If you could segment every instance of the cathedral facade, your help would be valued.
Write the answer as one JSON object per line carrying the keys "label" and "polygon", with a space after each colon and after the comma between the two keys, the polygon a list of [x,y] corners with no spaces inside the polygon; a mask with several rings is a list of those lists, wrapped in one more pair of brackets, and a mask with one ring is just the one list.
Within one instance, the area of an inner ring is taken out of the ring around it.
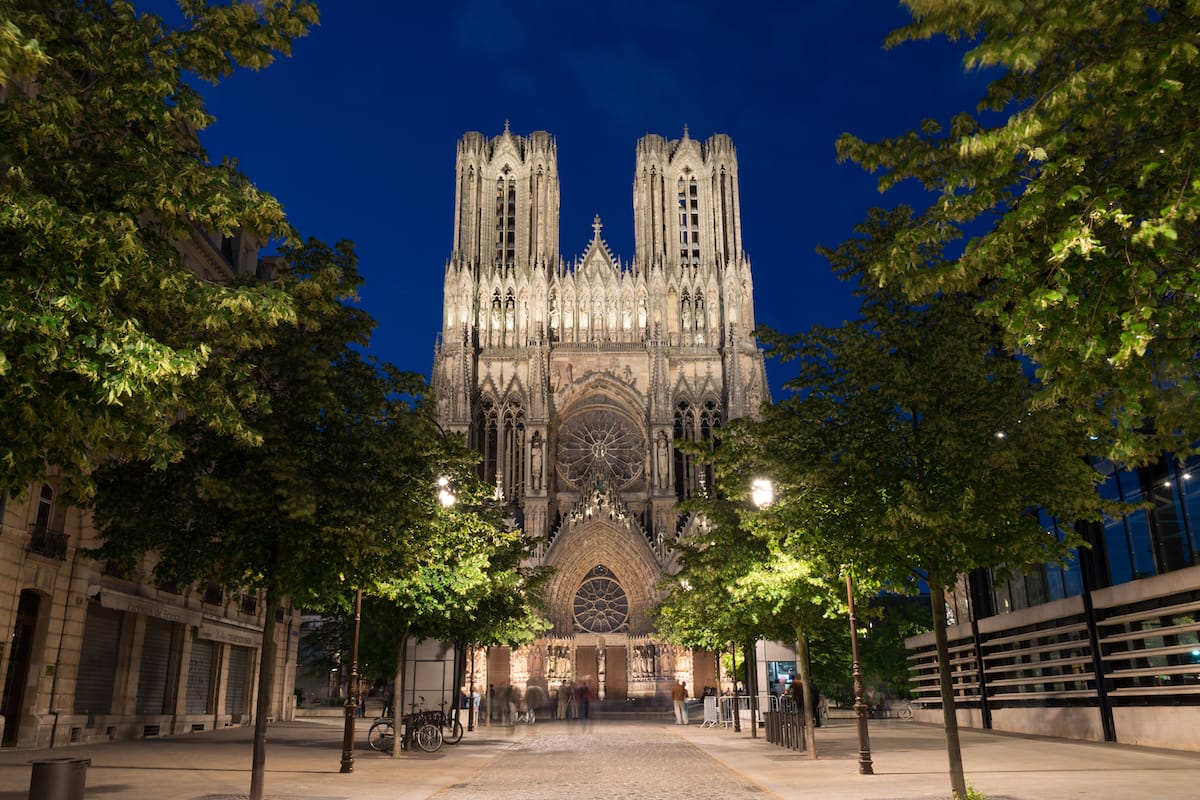
{"label": "cathedral facade", "polygon": [[752,414],[768,396],[763,357],[755,341],[750,262],[743,251],[736,152],[730,137],[716,133],[705,141],[646,135],[637,142],[633,189],[636,252],[624,262],[605,244],[598,215],[585,253],[567,261],[559,252],[559,182],[556,141],[548,132],[517,136],[506,127],[499,137],[468,133],[458,142],[453,247],[445,269],[443,325],[435,355],[433,382],[442,427],[463,435],[480,451],[482,472],[528,535],[538,541],[535,562],[555,568],[546,594],[552,630],[536,645],[511,653],[493,647],[482,683],[540,686],[551,692],[563,683],[586,681],[605,699],[662,697],[677,676],[696,688],[719,684],[715,658],[680,650],[656,640],[648,612],[658,600],[658,581],[672,570],[671,542],[689,534],[693,521],[676,511],[677,503],[702,490],[711,476],[677,444],[710,439],[728,419]]}

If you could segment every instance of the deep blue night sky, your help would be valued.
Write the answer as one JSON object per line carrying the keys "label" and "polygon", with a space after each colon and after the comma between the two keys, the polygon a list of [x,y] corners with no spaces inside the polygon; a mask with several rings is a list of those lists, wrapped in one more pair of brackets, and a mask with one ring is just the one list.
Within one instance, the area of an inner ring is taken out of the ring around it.
{"label": "deep blue night sky", "polygon": [[[850,287],[838,281],[814,248],[844,241],[872,205],[893,205],[902,198],[877,194],[874,178],[852,164],[837,165],[833,142],[844,131],[873,139],[902,134],[930,116],[946,122],[956,111],[972,110],[982,93],[983,77],[962,70],[963,46],[935,40],[883,50],[883,38],[909,18],[895,0],[780,2],[548,2],[498,3],[487,0],[413,5],[389,1],[329,0],[321,5],[322,21],[286,58],[260,73],[240,72],[204,93],[217,120],[202,136],[211,158],[233,156],[256,185],[278,197],[302,236],[355,241],[363,275],[362,304],[379,322],[370,352],[403,368],[428,374],[441,321],[442,274],[451,246],[456,142],[466,130],[499,136],[507,119],[517,135],[545,129],[557,138],[561,192],[560,252],[569,260],[583,252],[599,213],[610,249],[624,261],[632,257],[632,186],[636,140],[648,132],[679,139],[686,123],[693,139],[728,133],[738,150],[744,242],[753,267],[758,322],[791,333],[855,316]],[[784,370],[772,371],[776,395]]]}

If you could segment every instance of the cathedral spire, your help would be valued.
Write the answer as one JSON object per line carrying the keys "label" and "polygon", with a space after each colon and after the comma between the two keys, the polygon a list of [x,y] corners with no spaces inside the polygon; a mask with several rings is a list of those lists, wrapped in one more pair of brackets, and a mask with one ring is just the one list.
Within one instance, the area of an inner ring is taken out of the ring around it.
{"label": "cathedral spire", "polygon": [[594,218],[594,220],[592,225],[594,233],[594,241],[599,241],[601,238],[601,234],[602,224],[600,215],[597,213]]}

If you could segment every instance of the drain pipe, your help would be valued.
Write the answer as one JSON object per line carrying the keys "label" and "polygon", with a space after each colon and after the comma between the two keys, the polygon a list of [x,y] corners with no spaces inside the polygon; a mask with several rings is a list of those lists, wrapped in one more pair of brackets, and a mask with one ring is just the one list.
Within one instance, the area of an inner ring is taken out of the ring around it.
{"label": "drain pipe", "polygon": [[73,554],[64,607],[63,619],[60,631],[59,641],[56,654],[50,694],[49,713],[53,715],[54,719],[52,726],[49,747],[54,748],[56,744],[57,730],[59,723],[59,711],[57,707],[57,692],[67,621],[76,570],[79,560],[79,550],[77,546]]}

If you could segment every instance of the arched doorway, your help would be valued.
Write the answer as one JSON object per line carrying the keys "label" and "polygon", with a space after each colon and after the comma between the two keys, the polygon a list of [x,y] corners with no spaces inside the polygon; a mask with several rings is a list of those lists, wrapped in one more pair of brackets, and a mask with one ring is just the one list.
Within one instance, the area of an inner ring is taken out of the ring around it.
{"label": "arched doorway", "polygon": [[33,590],[24,590],[20,594],[16,619],[11,640],[11,655],[5,677],[3,692],[0,702],[0,714],[4,719],[2,746],[13,746],[17,744],[19,731],[29,674],[29,670],[40,602],[40,596]]}

